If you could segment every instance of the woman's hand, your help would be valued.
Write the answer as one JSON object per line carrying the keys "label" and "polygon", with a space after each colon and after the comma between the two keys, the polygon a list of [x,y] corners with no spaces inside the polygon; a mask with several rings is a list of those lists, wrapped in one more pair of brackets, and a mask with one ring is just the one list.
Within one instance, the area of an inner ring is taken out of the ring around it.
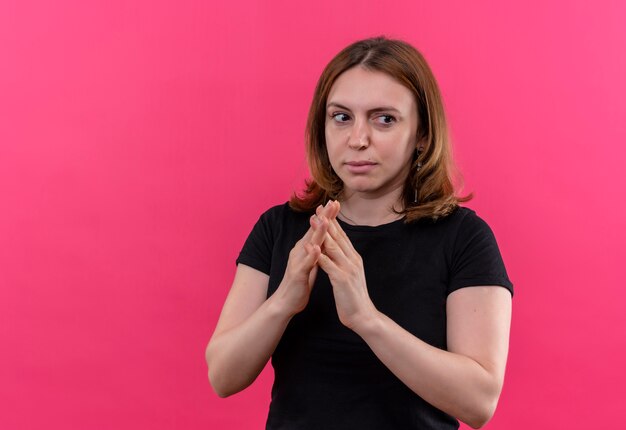
{"label": "woman's hand", "polygon": [[[317,260],[317,264],[327,273],[333,288],[333,292],[340,321],[346,326],[354,330],[357,326],[375,314],[377,311],[368,294],[362,259],[337,221],[335,217],[329,220],[329,224],[321,246],[313,245],[310,252]],[[332,206],[336,207],[335,211],[338,213],[340,206],[339,202],[331,202]]]}
{"label": "woman's hand", "polygon": [[306,307],[317,274],[318,260],[321,253],[321,246],[325,239],[331,222],[335,221],[340,206],[333,204],[329,201],[324,207],[320,205],[317,209],[316,214],[311,217],[310,221],[311,227],[295,245],[290,252],[286,270],[282,281],[276,292],[282,300],[290,314],[295,314],[302,311]]}

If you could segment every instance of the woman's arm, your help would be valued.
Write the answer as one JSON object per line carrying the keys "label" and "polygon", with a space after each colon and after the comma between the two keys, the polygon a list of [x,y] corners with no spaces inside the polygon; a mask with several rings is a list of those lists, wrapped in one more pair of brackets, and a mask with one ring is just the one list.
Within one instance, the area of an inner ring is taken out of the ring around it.
{"label": "woman's arm", "polygon": [[447,301],[447,351],[436,348],[420,340],[377,310],[368,295],[362,260],[337,222],[332,221],[323,245],[324,253],[318,258],[318,264],[329,276],[332,285],[339,318],[342,323],[359,334],[383,363],[414,392],[437,408],[476,428],[485,424],[493,415],[501,390],[508,350],[509,331],[511,315],[511,296],[507,289],[499,287],[472,287],[460,289],[450,294]]}
{"label": "woman's arm", "polygon": [[268,275],[244,265],[238,265],[235,278],[224,306],[214,333],[206,349],[206,357],[209,381],[215,392],[222,398],[242,390],[252,383],[264,367],[276,346],[289,320],[289,316],[281,312],[281,307],[273,297],[267,299]]}
{"label": "woman's arm", "polygon": [[329,219],[337,216],[334,206],[332,210],[320,209],[317,216],[312,217],[311,222],[316,228],[310,228],[300,241],[291,250],[284,277],[276,292],[267,298],[269,276],[246,265],[238,265],[234,281],[224,306],[214,333],[206,349],[206,359],[209,369],[208,374],[210,382],[215,392],[222,398],[243,390],[253,382],[266,364],[275,349],[291,318],[306,307],[317,271],[316,261],[319,256],[319,245],[323,242],[329,223]]}
{"label": "woman's arm", "polygon": [[377,311],[354,321],[352,329],[363,338],[380,360],[401,380],[418,395],[434,406],[475,428],[479,428],[491,419],[496,407],[502,387],[508,350],[509,332],[511,313],[511,296],[507,289],[499,287],[469,287],[455,291],[448,297],[447,312],[448,351],[436,348],[422,341],[405,330],[389,318]]}

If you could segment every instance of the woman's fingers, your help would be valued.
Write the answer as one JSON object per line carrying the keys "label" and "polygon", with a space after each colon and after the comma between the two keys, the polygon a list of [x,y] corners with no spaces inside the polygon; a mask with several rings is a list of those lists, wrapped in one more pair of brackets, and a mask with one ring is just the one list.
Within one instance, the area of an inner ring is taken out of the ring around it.
{"label": "woman's fingers", "polygon": [[309,280],[308,278],[309,285],[309,289],[310,287],[311,289],[315,282],[317,276],[318,270],[318,264],[320,253],[317,258],[314,265],[309,274]]}
{"label": "woman's fingers", "polygon": [[327,232],[331,222],[335,220],[339,210],[339,203],[335,201],[328,201],[325,206],[318,206],[316,210],[316,214],[312,216],[310,222],[312,228],[308,230],[311,232],[310,236],[306,237],[306,240],[314,245],[322,245],[326,232]]}
{"label": "woman's fingers", "polygon": [[328,229],[332,236],[338,243],[342,243],[346,245],[345,250],[350,250],[356,252],[353,247],[349,239],[344,231],[339,224],[336,218],[340,211],[340,203],[337,201],[330,201],[324,209],[328,208],[328,213],[326,214],[329,220],[329,225]]}
{"label": "woman's fingers", "polygon": [[339,211],[339,202],[335,201],[329,200],[324,206],[320,205],[316,208],[316,215],[321,216],[325,216],[329,219],[334,219],[337,215]]}
{"label": "woman's fingers", "polygon": [[340,210],[340,203],[337,201],[328,201],[325,206],[320,205],[316,209],[316,215],[311,216],[311,225],[310,234],[304,239],[314,245],[324,246],[324,253],[327,247],[326,232],[329,232],[334,242],[336,247],[348,256],[356,256],[356,251],[349,239],[339,224],[336,218]]}
{"label": "woman's fingers", "polygon": [[335,213],[334,215],[334,201],[329,200],[324,206],[320,205],[318,207],[316,210],[316,214],[319,216],[324,216],[329,219],[333,219],[336,215]]}
{"label": "woman's fingers", "polygon": [[325,254],[339,266],[344,266],[350,261],[350,257],[351,253],[346,252],[346,247],[347,248],[345,244],[341,244],[332,237],[330,233],[326,233],[324,240],[324,250],[323,254]]}
{"label": "woman's fingers", "polygon": [[[302,240],[301,238],[302,243],[307,243],[311,238],[314,232],[314,228],[309,228],[302,238]],[[315,216],[316,218],[317,212],[318,211],[319,211],[324,207],[321,205],[319,205],[316,210],[316,215],[312,215],[310,218],[310,224],[312,224],[314,219]]]}
{"label": "woman's fingers", "polygon": [[330,235],[346,255],[353,256],[357,254],[357,252],[353,246],[350,240],[344,231],[339,224],[336,219],[332,219],[329,223],[328,231]]}
{"label": "woman's fingers", "polygon": [[306,270],[310,270],[314,268],[321,253],[321,250],[319,246],[310,244],[311,243],[305,243],[304,246],[306,253],[303,259],[302,264]]}
{"label": "woman's fingers", "polygon": [[310,223],[311,225],[312,234],[307,243],[313,245],[321,246],[327,233],[329,224],[329,220],[323,215],[319,216],[315,215],[311,217]]}
{"label": "woman's fingers", "polygon": [[333,212],[333,216],[330,218],[335,220],[338,215],[340,210],[340,202],[336,201],[333,202],[333,207],[334,211]]}
{"label": "woman's fingers", "polygon": [[306,243],[311,242],[314,236],[317,238],[312,241],[316,244],[321,245],[321,242],[319,242],[320,237],[315,235],[316,227],[322,225],[316,221],[323,217],[327,220],[331,220],[335,218],[338,212],[338,208],[332,203],[336,203],[338,206],[338,202],[328,201],[325,206],[319,205],[316,209],[316,214],[311,216],[310,221],[311,228],[309,228],[305,234],[301,239],[302,243]]}
{"label": "woman's fingers", "polygon": [[339,268],[335,262],[327,255],[322,253],[318,256],[317,265],[330,277],[331,281],[337,277],[341,272]]}
{"label": "woman's fingers", "polygon": [[314,264],[317,263],[319,254],[327,254],[336,264],[343,265],[353,258],[357,255],[348,237],[338,223],[336,217],[340,209],[340,204],[336,201],[330,201],[324,206],[321,205],[317,207],[316,212],[310,219],[311,228],[307,232],[301,242],[305,249],[309,257],[315,254]]}

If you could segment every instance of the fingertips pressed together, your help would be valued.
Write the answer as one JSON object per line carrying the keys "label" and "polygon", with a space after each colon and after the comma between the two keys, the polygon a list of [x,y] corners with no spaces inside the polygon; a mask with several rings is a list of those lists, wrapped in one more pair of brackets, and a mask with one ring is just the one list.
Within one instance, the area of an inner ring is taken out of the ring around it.
{"label": "fingertips pressed together", "polygon": [[312,242],[320,245],[324,235],[328,229],[329,224],[329,220],[323,215],[316,215],[311,216],[310,222],[312,233],[311,238],[311,242]]}
{"label": "fingertips pressed together", "polygon": [[321,256],[328,255],[335,258],[344,258],[348,255],[350,255],[353,248],[347,236],[339,224],[336,218],[340,209],[340,203],[336,201],[328,201],[325,206],[319,205],[316,210],[316,214],[311,217],[311,225],[314,232],[309,243],[313,246],[317,246],[321,253],[315,256],[316,260]]}
{"label": "fingertips pressed together", "polygon": [[339,202],[335,201],[328,201],[325,206],[319,205],[316,209],[316,213],[311,217],[310,222],[311,226],[314,231],[321,230],[325,228],[328,229],[333,222],[336,222],[336,217],[339,212]]}

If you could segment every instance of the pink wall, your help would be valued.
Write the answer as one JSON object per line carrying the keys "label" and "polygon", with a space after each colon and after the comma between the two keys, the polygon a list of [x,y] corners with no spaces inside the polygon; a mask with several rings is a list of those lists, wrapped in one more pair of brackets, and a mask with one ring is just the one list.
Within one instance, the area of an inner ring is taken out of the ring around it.
{"label": "pink wall", "polygon": [[203,353],[235,269],[234,260],[254,221],[267,206],[283,202],[305,174],[302,139],[305,117],[316,78],[332,55],[354,39],[381,34],[404,38],[419,47],[429,59],[444,91],[460,166],[476,199],[470,204],[495,230],[516,289],[508,376],[499,407],[489,429],[617,428],[626,399],[626,321],[621,273],[626,237],[623,221],[626,153],[626,7],[622,1],[430,2],[329,1],[301,2],[107,1],[6,1],[0,7],[0,429],[173,429],[235,429],[262,428],[268,404],[271,373],[266,371],[253,387],[231,399],[219,400],[208,386]]}

